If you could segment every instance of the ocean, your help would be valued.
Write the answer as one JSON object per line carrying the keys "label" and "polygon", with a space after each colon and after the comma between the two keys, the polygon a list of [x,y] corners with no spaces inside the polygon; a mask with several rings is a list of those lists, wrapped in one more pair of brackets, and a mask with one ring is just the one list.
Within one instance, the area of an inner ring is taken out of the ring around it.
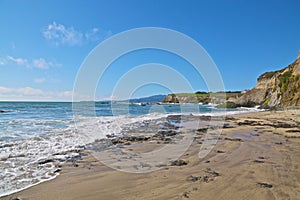
{"label": "ocean", "polygon": [[0,197],[4,196],[54,178],[59,174],[60,165],[75,156],[78,156],[78,150],[84,149],[85,145],[89,144],[96,140],[107,137],[107,135],[118,135],[125,134],[134,127],[142,132],[143,128],[143,121],[158,120],[171,114],[196,115],[222,115],[256,111],[255,109],[219,109],[212,105],[184,104],[137,104],[122,102],[81,102],[73,104],[69,102],[0,102],[0,110],[5,111],[0,113]]}

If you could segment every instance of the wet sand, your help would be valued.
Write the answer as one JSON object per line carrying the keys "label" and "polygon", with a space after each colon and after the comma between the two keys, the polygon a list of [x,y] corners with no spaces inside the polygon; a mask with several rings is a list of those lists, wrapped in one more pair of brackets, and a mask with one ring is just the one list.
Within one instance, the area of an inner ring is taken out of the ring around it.
{"label": "wet sand", "polygon": [[[178,161],[162,167],[158,170],[146,173],[127,173],[112,169],[101,163],[87,152],[88,155],[77,161],[78,167],[71,166],[69,162],[63,165],[61,173],[56,179],[45,182],[9,196],[4,197],[0,199],[9,199],[13,198],[33,200],[42,199],[99,199],[103,200],[118,199],[154,199],[193,199],[197,200],[204,199],[300,199],[300,110],[288,110],[284,111],[251,113],[228,116],[221,134],[216,145],[206,157],[200,159],[198,155],[200,147],[204,141],[205,131],[201,130],[190,130],[195,132],[195,138],[189,148]],[[164,143],[152,138],[146,140],[132,141],[122,147],[127,151],[136,152],[147,152]]]}

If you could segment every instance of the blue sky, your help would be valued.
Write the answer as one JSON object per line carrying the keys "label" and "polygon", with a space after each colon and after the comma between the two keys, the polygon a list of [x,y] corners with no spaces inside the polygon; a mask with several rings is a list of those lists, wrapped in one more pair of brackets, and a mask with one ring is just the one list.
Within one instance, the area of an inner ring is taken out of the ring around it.
{"label": "blue sky", "polygon": [[[47,100],[68,101],[72,99],[73,86],[78,70],[86,57],[98,44],[111,36],[129,29],[144,27],[161,27],[175,30],[187,35],[197,41],[208,53],[216,64],[222,76],[226,90],[237,90],[250,89],[255,85],[257,77],[263,72],[275,70],[285,67],[296,59],[300,45],[300,0],[251,0],[213,0],[209,1],[195,0],[184,1],[174,0],[143,0],[111,1],[91,0],[84,1],[74,0],[60,1],[54,0],[32,1],[0,0],[0,100]],[[185,76],[190,82],[194,91],[203,90],[207,88],[201,77],[197,76],[184,60],[169,55],[163,52],[149,50],[126,55],[127,57],[117,60],[100,83],[95,95],[95,99],[125,98],[122,94],[112,94],[113,87],[121,76],[129,70],[140,64],[155,62],[165,64],[175,69]],[[134,97],[171,92],[168,88],[156,85],[149,85],[132,92]],[[144,74],[136,79],[143,79]]]}

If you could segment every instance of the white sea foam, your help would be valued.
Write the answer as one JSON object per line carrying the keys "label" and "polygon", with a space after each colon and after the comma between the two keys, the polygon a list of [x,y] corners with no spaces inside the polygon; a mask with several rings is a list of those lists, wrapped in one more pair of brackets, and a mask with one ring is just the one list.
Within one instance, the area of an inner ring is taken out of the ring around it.
{"label": "white sea foam", "polygon": [[[121,134],[122,128],[123,127],[133,123],[161,118],[164,114],[152,114],[143,116],[135,117],[118,116],[114,117],[82,117],[76,120],[76,126],[70,123],[68,127],[55,129],[52,129],[53,134],[44,136],[35,136],[33,133],[30,138],[26,136],[27,139],[7,142],[0,142],[0,181],[0,196],[4,196],[29,187],[41,182],[55,178],[58,173],[54,172],[59,168],[60,162],[65,162],[65,161],[77,155],[73,151],[80,149],[82,145],[90,143],[97,139],[105,138],[108,135],[114,134],[115,135]],[[30,126],[28,121],[26,121],[26,125]]]}

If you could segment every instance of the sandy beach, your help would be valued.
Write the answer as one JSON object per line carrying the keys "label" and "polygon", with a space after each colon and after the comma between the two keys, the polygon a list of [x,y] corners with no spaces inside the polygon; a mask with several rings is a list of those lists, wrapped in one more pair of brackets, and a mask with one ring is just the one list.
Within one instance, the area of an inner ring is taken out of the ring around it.
{"label": "sandy beach", "polygon": [[[127,200],[156,199],[164,200],[171,199],[208,199],[299,199],[300,193],[300,110],[284,110],[282,111],[268,111],[227,116],[224,127],[216,145],[206,157],[200,159],[198,153],[204,139],[206,129],[193,129],[189,128],[188,132],[194,132],[195,136],[192,144],[186,152],[177,161],[152,172],[144,173],[128,173],[112,169],[101,163],[87,151],[82,152],[84,156],[73,163],[68,162],[63,165],[61,173],[57,178],[37,185],[27,189],[0,199],[45,200],[64,199],[99,199],[103,200],[118,199]],[[124,151],[139,152],[150,151],[166,141],[158,141],[157,135],[147,139],[124,141],[115,142],[123,145]],[[190,124],[196,118],[191,117]],[[177,137],[173,135],[168,137]]]}

